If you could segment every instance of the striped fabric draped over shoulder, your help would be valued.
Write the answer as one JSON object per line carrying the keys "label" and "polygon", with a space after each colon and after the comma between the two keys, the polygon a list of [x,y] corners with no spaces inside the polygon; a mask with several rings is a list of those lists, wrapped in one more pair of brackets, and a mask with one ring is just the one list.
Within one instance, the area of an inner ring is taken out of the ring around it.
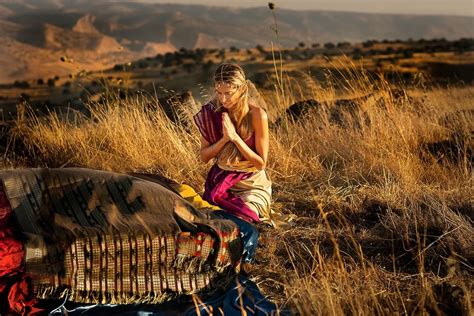
{"label": "striped fabric draped over shoulder", "polygon": [[222,129],[222,113],[216,110],[216,106],[213,102],[209,102],[204,105],[198,113],[194,115],[194,121],[203,137],[211,144],[216,142],[223,136]]}

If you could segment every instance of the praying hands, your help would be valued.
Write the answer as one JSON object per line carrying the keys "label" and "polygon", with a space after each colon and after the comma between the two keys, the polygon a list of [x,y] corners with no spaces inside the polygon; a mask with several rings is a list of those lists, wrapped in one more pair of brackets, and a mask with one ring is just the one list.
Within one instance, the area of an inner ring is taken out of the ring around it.
{"label": "praying hands", "polygon": [[236,130],[235,126],[231,120],[228,114],[229,113],[223,112],[225,113],[222,113],[223,118],[222,122],[223,138],[227,140],[233,142],[237,140],[240,137]]}

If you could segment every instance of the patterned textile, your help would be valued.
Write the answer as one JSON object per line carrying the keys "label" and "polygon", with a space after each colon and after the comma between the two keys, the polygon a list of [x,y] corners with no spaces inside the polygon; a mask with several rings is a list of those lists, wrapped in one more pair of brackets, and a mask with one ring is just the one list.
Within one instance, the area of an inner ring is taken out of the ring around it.
{"label": "patterned textile", "polygon": [[222,218],[231,220],[237,224],[239,228],[240,232],[240,237],[242,241],[243,248],[242,257],[242,262],[252,263],[253,261],[257,246],[258,243],[259,233],[255,225],[237,217],[226,212],[221,210],[215,212],[216,215]]}
{"label": "patterned textile", "polygon": [[[233,269],[238,265],[242,252],[239,230],[235,223],[215,216],[211,207],[198,211],[188,202],[174,192],[184,189],[171,182],[165,183],[155,176],[138,175],[132,176],[80,168],[65,169],[31,169],[0,171],[0,179],[4,185],[4,194],[8,199],[9,206],[0,209],[0,243],[7,243],[9,238],[14,240],[11,253],[16,256],[9,265],[2,259],[4,253],[0,253],[0,303],[11,296],[12,287],[23,285],[25,276],[30,277],[34,295],[39,298],[56,298],[65,297],[72,301],[87,303],[159,303],[181,294],[202,293],[214,291],[230,282]],[[34,298],[25,290],[25,296],[8,301],[11,310],[18,304],[25,306],[30,301],[34,303]],[[22,235],[12,237],[8,232],[15,229]]]}
{"label": "patterned textile", "polygon": [[[260,222],[259,215],[240,197],[231,191],[230,189],[240,181],[250,178],[254,172],[227,170],[215,163],[210,170],[207,177],[205,185],[205,190],[203,198],[212,204],[216,204],[231,214],[242,218],[250,222]],[[201,110],[194,116],[194,120],[198,128],[205,139],[212,144],[218,141],[222,136],[222,112],[218,111],[213,103],[209,102],[201,108]],[[247,142],[251,142],[253,138],[251,136]]]}

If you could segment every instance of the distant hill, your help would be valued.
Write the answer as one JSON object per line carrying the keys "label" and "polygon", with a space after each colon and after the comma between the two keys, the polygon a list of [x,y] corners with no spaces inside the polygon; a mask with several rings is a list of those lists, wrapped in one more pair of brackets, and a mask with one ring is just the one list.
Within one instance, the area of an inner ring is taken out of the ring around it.
{"label": "distant hill", "polygon": [[[176,50],[182,47],[193,48],[254,47],[258,44],[268,46],[277,40],[271,28],[274,22],[268,7],[239,9],[234,8],[126,2],[73,0],[0,0],[0,82],[8,82],[18,79],[29,79],[54,75],[66,75],[76,68],[95,70],[143,57]],[[276,11],[280,42],[283,47],[293,47],[302,41],[306,44],[332,42],[358,42],[370,39],[444,38],[453,39],[464,37],[474,37],[474,17],[446,16],[392,15],[337,12],[280,10]],[[61,55],[66,55],[74,60],[76,64],[66,64],[59,61]]]}

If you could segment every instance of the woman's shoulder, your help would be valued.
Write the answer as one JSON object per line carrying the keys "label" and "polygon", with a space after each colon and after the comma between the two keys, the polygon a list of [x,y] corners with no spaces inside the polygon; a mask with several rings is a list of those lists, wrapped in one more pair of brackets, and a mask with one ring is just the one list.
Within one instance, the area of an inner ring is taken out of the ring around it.
{"label": "woman's shoulder", "polygon": [[266,110],[258,106],[249,104],[249,111],[252,117],[252,120],[268,120],[268,116]]}

